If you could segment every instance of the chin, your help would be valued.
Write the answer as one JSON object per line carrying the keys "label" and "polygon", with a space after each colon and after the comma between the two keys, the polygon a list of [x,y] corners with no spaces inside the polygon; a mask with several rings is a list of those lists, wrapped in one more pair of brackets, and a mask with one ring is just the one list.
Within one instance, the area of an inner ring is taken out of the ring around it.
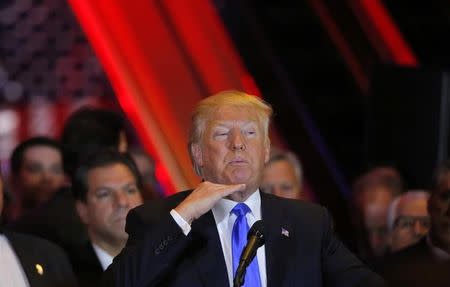
{"label": "chin", "polygon": [[235,184],[248,183],[251,179],[251,172],[245,170],[243,171],[235,171],[231,174],[230,178],[232,183]]}

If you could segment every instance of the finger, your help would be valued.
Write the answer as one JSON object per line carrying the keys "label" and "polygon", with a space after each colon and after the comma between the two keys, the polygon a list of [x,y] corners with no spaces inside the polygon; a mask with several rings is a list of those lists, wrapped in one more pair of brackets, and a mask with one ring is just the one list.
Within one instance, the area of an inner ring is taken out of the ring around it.
{"label": "finger", "polygon": [[221,191],[222,197],[228,196],[229,195],[235,192],[241,191],[245,190],[246,185],[244,184],[236,184],[232,185],[226,185],[224,189]]}

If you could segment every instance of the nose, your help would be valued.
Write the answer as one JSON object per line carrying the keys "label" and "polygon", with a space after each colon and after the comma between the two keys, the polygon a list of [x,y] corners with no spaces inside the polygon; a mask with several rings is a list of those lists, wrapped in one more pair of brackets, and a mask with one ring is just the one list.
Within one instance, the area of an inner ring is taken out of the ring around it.
{"label": "nose", "polygon": [[124,192],[117,192],[115,196],[116,204],[120,207],[127,207],[129,204],[129,200],[128,195]]}
{"label": "nose", "polygon": [[419,237],[421,237],[427,234],[428,230],[428,228],[422,224],[419,220],[416,220],[414,223],[414,234]]}
{"label": "nose", "polygon": [[243,139],[241,134],[237,132],[233,134],[232,143],[232,149],[236,151],[244,151],[246,148],[245,143]]}
{"label": "nose", "polygon": [[49,181],[53,179],[53,173],[50,171],[46,169],[45,168],[42,172],[42,177],[45,181]]}

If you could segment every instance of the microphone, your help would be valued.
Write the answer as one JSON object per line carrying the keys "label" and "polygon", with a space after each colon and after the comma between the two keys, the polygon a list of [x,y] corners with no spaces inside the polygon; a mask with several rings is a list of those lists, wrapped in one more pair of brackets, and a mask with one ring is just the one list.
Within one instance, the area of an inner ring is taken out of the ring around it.
{"label": "microphone", "polygon": [[240,259],[239,265],[236,271],[233,283],[233,287],[241,287],[244,283],[246,269],[253,259],[255,257],[257,249],[262,246],[265,242],[263,220],[258,220],[253,224],[248,233],[247,238],[247,243],[243,250],[241,254]]}

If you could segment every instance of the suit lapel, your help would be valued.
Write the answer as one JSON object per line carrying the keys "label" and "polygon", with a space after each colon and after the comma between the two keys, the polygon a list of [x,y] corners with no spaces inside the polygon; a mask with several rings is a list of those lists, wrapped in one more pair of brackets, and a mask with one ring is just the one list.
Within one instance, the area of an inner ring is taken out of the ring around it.
{"label": "suit lapel", "polygon": [[288,256],[290,248],[294,241],[292,238],[293,234],[288,233],[291,229],[289,224],[283,216],[283,209],[278,206],[277,199],[274,197],[261,192],[261,212],[264,223],[266,236],[265,250],[266,256],[266,263],[267,285],[268,287],[275,286],[282,286],[282,283],[285,278],[286,268],[286,256]]}
{"label": "suit lapel", "polygon": [[213,215],[211,210],[193,223],[192,228],[193,235],[198,239],[201,245],[199,251],[195,256],[194,261],[199,272],[204,287],[205,286],[209,286],[228,287],[228,279],[226,266],[221,245],[219,236]]}

